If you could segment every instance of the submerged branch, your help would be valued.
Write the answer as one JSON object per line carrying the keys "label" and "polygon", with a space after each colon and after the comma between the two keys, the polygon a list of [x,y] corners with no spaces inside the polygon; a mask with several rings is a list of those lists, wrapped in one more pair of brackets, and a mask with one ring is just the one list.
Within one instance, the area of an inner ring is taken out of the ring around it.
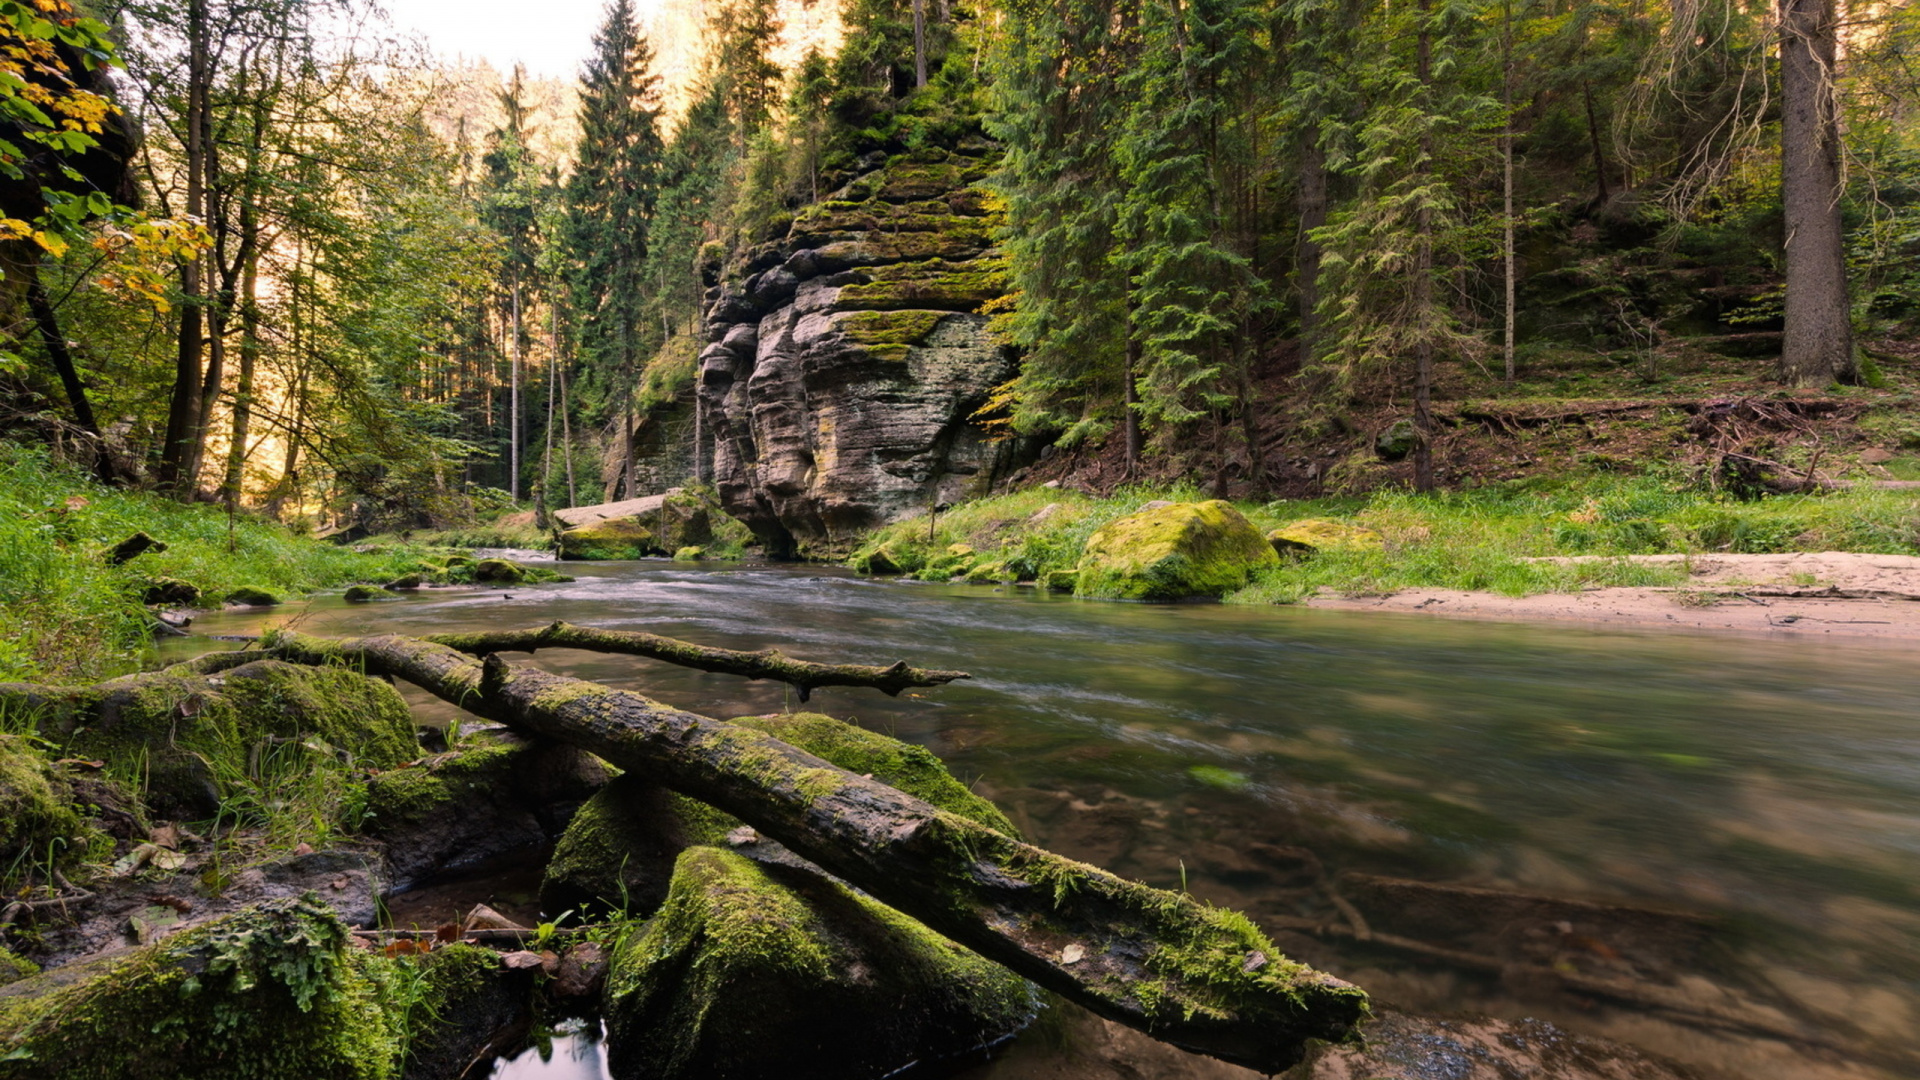
{"label": "submerged branch", "polygon": [[908,688],[935,686],[970,677],[966,672],[912,668],[903,661],[887,666],[843,664],[832,665],[792,659],[773,649],[750,652],[706,646],[644,632],[598,629],[557,621],[545,627],[513,631],[429,635],[420,639],[476,656],[502,652],[533,652],[542,648],[569,648],[605,653],[642,656],[705,671],[781,681],[794,686],[802,703],[808,700],[813,689],[825,686],[873,687],[893,696]]}

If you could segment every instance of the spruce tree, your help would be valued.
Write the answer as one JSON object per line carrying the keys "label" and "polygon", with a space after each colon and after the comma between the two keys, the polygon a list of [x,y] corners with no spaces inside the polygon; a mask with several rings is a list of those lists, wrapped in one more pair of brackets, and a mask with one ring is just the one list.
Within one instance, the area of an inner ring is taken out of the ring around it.
{"label": "spruce tree", "polygon": [[571,293],[578,323],[577,339],[584,367],[581,389],[609,416],[617,402],[631,396],[639,356],[650,337],[643,319],[649,282],[642,271],[648,257],[650,229],[660,188],[664,149],[659,130],[659,77],[651,71],[652,53],[636,22],[632,0],[614,0],[594,38],[595,51],[581,77],[577,162],[565,190]]}

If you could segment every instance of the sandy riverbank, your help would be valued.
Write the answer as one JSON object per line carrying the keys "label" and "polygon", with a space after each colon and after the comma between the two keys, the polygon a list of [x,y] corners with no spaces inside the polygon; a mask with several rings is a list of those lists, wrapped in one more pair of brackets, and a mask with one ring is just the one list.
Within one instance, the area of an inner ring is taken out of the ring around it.
{"label": "sandy riverbank", "polygon": [[1521,621],[1550,620],[1636,627],[1675,627],[1684,629],[1823,636],[1854,636],[1920,641],[1920,557],[1832,552],[1758,555],[1723,554],[1627,556],[1637,562],[1683,564],[1689,573],[1686,583],[1670,587],[1600,588],[1576,594],[1554,593],[1518,597],[1443,589],[1409,589],[1385,596],[1347,596],[1325,593],[1306,602],[1316,608],[1426,613],[1452,617]]}

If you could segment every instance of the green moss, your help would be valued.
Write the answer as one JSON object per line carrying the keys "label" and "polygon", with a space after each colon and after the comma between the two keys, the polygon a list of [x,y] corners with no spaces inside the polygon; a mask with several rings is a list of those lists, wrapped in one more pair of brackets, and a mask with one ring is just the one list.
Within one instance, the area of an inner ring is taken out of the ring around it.
{"label": "green moss", "polygon": [[478,582],[484,582],[504,584],[518,584],[526,577],[525,570],[517,563],[503,559],[483,559],[476,564],[473,571],[473,579]]}
{"label": "green moss", "polygon": [[31,977],[40,973],[38,965],[15,954],[3,946],[0,946],[0,987]]}
{"label": "green moss", "polygon": [[697,546],[684,546],[675,551],[672,561],[681,562],[699,562],[705,558],[704,548]]}
{"label": "green moss", "polygon": [[417,766],[390,770],[374,776],[368,783],[367,812],[378,830],[428,821],[475,790],[499,791],[517,765],[520,747],[507,744],[476,742]]}
{"label": "green moss", "polygon": [[9,868],[16,860],[65,862],[80,850],[87,832],[77,811],[70,805],[47,760],[22,737],[0,734],[0,871]]}
{"label": "green moss", "polygon": [[136,1076],[153,1080],[244,1080],[298,1076],[306,1080],[390,1080],[398,1071],[404,1020],[390,963],[348,948],[348,932],[329,909],[310,893],[304,898],[273,901],[188,931],[120,960],[93,977],[58,987],[60,972],[10,986],[0,1001],[0,1078],[14,1080],[118,1080]]}
{"label": "green moss", "polygon": [[712,847],[691,847],[679,856],[667,900],[655,918],[622,934],[614,952],[607,991],[607,1017],[612,1052],[650,1063],[650,1075],[675,1078],[720,1075],[804,1074],[880,1075],[918,1060],[951,1056],[1015,1031],[1033,1014],[1033,994],[1020,979],[835,881],[792,867],[770,867]]}
{"label": "green moss", "polygon": [[1372,529],[1348,523],[1322,519],[1301,519],[1269,532],[1267,538],[1277,553],[1308,553],[1329,549],[1379,550],[1384,548],[1384,536]]}
{"label": "green moss", "polygon": [[1006,293],[1008,285],[1003,266],[996,261],[975,261],[955,263],[938,259],[873,268],[864,272],[870,280],[842,287],[833,305],[841,311],[868,310],[929,309],[969,312],[976,311],[984,304]]}
{"label": "green moss", "polygon": [[1246,586],[1256,572],[1279,563],[1268,541],[1237,509],[1223,500],[1176,504],[1145,510],[1113,522],[1089,538],[1078,568],[1077,595],[1109,599],[1154,600],[1201,596],[1217,597]]}
{"label": "green moss", "polygon": [[560,558],[585,561],[637,559],[657,553],[660,549],[653,530],[640,523],[639,519],[630,517],[606,520],[566,530],[559,537]]}
{"label": "green moss", "polygon": [[365,603],[396,599],[394,595],[384,589],[362,585],[355,585],[346,589],[343,595],[345,601],[351,603]]}
{"label": "green moss", "polygon": [[941,311],[907,310],[847,312],[835,317],[835,325],[848,340],[874,351],[874,347],[916,345],[923,341],[949,313]]}
{"label": "green moss", "polygon": [[249,587],[241,587],[228,592],[224,599],[227,604],[250,606],[277,606],[283,601],[275,594],[264,589]]}

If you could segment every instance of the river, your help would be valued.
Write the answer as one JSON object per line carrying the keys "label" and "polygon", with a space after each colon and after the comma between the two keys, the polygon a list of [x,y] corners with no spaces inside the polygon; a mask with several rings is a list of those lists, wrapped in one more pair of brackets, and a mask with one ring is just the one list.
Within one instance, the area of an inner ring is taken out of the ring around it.
{"label": "river", "polygon": [[[429,590],[396,602],[351,606],[333,597],[278,611],[211,614],[195,630],[243,634],[291,620],[310,633],[429,632],[532,626],[555,620],[650,631],[743,649],[776,646],[798,657],[967,669],[972,680],[890,699],[870,690],[822,689],[808,706],[929,747],[1043,847],[1251,914],[1287,949],[1408,1010],[1539,1017],[1737,1077],[1811,1079],[1920,1075],[1920,700],[1912,646],[1617,631],[1279,608],[1094,603],[1023,589],[877,582],[834,570],[645,563],[568,565],[576,583],[484,591]],[[968,1078],[1252,1075],[1163,1049],[1063,1010]],[[627,659],[555,651],[539,663],[723,718],[799,706],[784,688]],[[497,1077],[592,1079],[597,1055],[503,1064]],[[1156,1053],[1151,1070],[1119,1059]]]}

